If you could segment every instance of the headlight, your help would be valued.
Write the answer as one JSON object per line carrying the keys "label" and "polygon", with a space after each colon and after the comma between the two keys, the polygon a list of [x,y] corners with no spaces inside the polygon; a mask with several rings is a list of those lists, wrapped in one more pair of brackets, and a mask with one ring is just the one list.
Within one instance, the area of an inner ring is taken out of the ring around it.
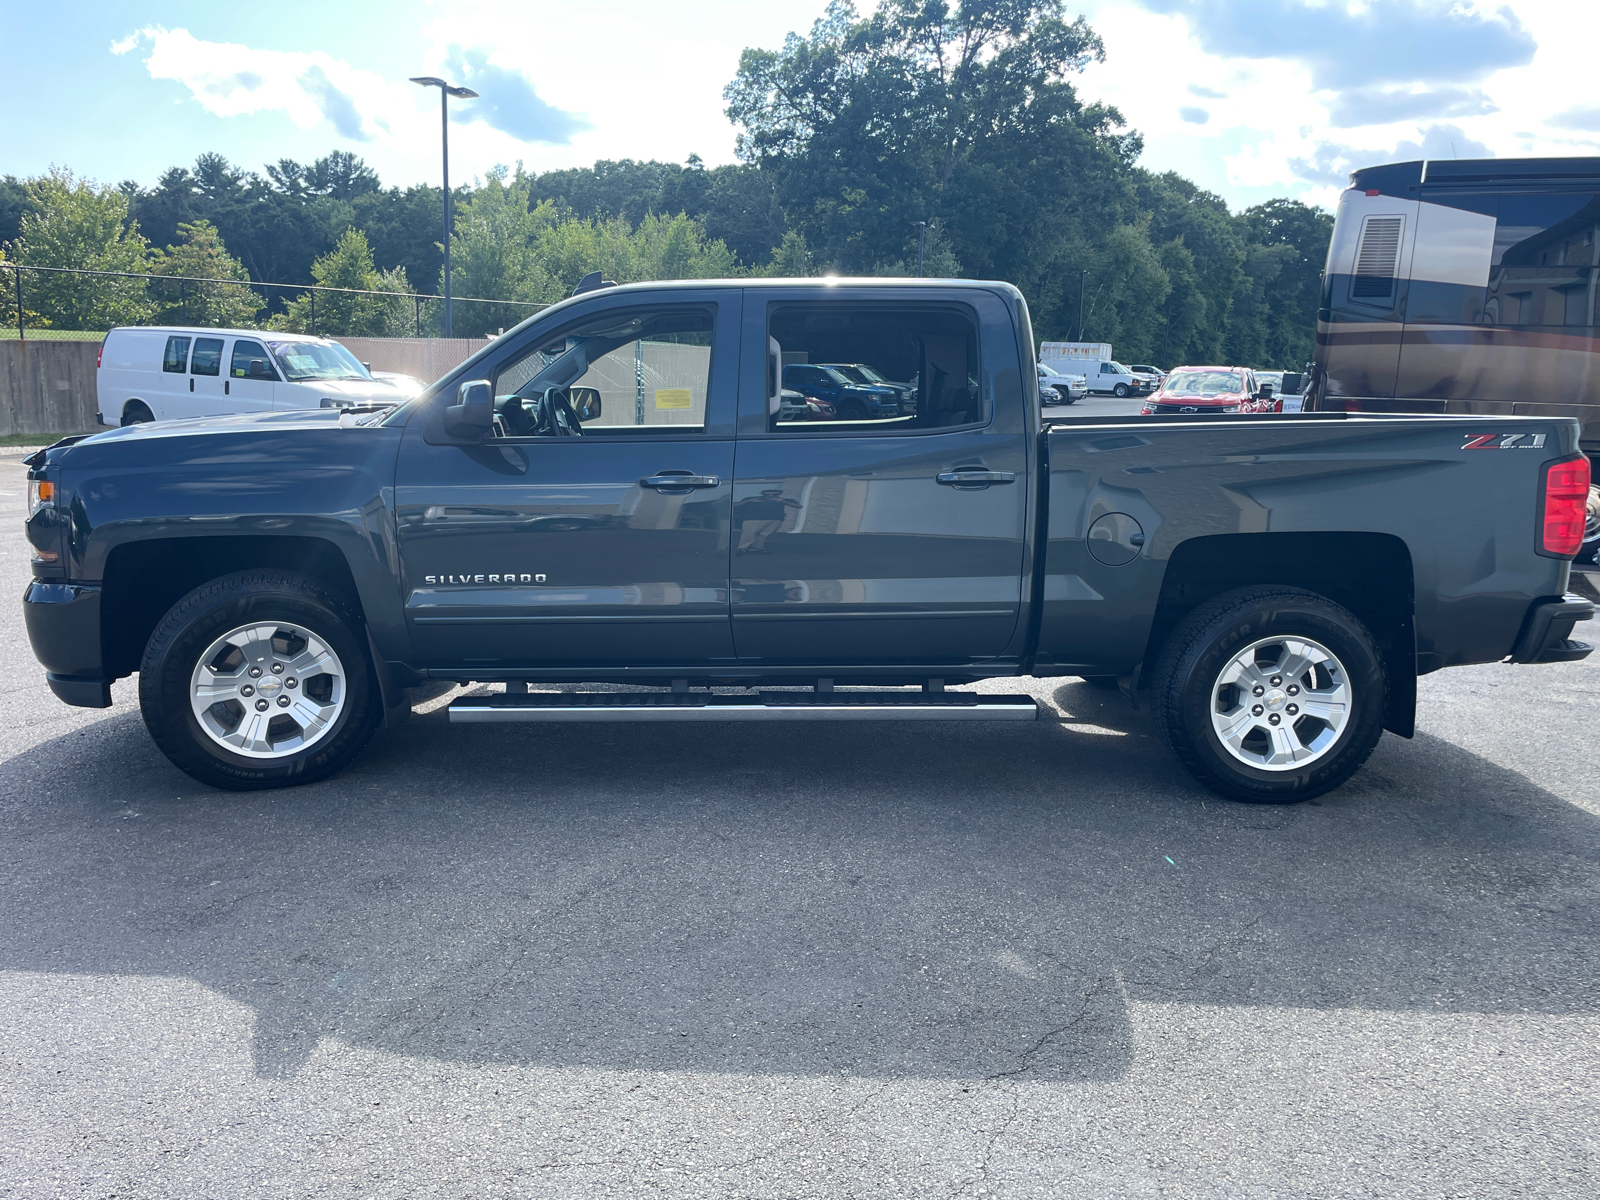
{"label": "headlight", "polygon": [[39,511],[41,507],[54,502],[55,485],[52,481],[40,479],[28,479],[28,509],[30,517]]}

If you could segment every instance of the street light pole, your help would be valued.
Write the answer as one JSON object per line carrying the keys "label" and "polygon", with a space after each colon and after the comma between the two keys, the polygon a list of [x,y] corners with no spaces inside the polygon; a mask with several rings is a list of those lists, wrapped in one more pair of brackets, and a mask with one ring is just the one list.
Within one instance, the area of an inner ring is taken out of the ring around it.
{"label": "street light pole", "polygon": [[924,273],[925,245],[927,221],[919,221],[919,250],[917,275],[920,279]]}
{"label": "street light pole", "polygon": [[478,97],[478,93],[466,87],[452,85],[436,77],[412,77],[410,81],[425,87],[439,87],[441,97],[441,120],[443,200],[443,335],[448,338],[453,334],[451,291],[451,259],[452,203],[448,170],[448,98],[453,95],[462,99]]}
{"label": "street light pole", "polygon": [[1081,344],[1084,336],[1084,300],[1087,270],[1082,268],[1080,271],[1080,301],[1079,305],[1080,321],[1079,336],[1078,340]]}

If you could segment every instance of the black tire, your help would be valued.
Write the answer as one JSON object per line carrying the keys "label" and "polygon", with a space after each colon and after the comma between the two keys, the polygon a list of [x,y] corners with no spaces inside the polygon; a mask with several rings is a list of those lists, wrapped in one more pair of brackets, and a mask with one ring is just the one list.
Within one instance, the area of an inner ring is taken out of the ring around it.
{"label": "black tire", "polygon": [[1129,389],[1126,384],[1118,383],[1113,389],[1113,394],[1118,398],[1126,398],[1129,394]]}
{"label": "black tire", "polygon": [[[139,695],[143,718],[158,747],[179,768],[202,783],[228,790],[256,790],[309,783],[330,776],[348,764],[366,745],[381,718],[381,703],[359,616],[336,593],[312,578],[289,572],[256,569],[222,577],[200,586],[177,602],[159,622],[147,645],[140,668]],[[218,637],[242,624],[277,621],[291,622],[312,632],[336,653],[343,668],[344,705],[325,732],[301,751],[269,760],[233,753],[202,730],[190,703],[190,683],[200,658]]]}
{"label": "black tire", "polygon": [[838,414],[841,419],[856,421],[866,420],[868,415],[865,407],[858,402],[848,402],[838,407]]}
{"label": "black tire", "polygon": [[1107,675],[1105,676],[1087,676],[1081,677],[1083,682],[1089,686],[1098,690],[1107,691],[1117,690],[1119,679],[1115,676]]}
{"label": "black tire", "polygon": [[[1224,797],[1254,803],[1296,803],[1313,798],[1343,784],[1369,757],[1381,736],[1387,703],[1387,679],[1371,634],[1351,612],[1319,595],[1288,587],[1262,587],[1230,592],[1199,607],[1176,627],[1163,646],[1152,680],[1152,700],[1156,722],[1170,749],[1199,782]],[[1252,643],[1275,635],[1300,636],[1323,644],[1343,665],[1350,697],[1349,716],[1334,742],[1305,766],[1279,770],[1260,769],[1243,762],[1227,749],[1213,727],[1214,686],[1229,660]]]}
{"label": "black tire", "polygon": [[153,413],[143,402],[134,401],[125,406],[120,423],[122,427],[145,423],[152,423],[154,419]]}

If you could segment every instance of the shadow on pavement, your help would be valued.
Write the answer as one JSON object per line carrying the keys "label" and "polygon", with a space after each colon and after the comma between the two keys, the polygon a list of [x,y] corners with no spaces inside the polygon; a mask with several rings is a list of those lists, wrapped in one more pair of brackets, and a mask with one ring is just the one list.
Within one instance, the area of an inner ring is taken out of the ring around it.
{"label": "shadow on pavement", "polygon": [[1598,1008],[1593,943],[1599,838],[1593,818],[1519,776],[1438,739],[1388,740],[1352,785],[1314,805],[1270,809],[1228,804],[1195,789],[1163,753],[1142,717],[1080,684],[1055,691],[1065,724],[995,725],[455,727],[439,712],[419,716],[335,781],[300,789],[242,796],[206,790],[168,766],[131,712],[0,763],[0,793],[10,794],[8,884],[0,903],[0,970],[189,977],[254,1008],[257,1071],[292,1075],[323,1036],[408,1056],[634,1070],[971,1078],[1020,1073],[1049,1080],[1114,1079],[1130,1064],[1129,1002],[1379,1010],[1592,1013]]}

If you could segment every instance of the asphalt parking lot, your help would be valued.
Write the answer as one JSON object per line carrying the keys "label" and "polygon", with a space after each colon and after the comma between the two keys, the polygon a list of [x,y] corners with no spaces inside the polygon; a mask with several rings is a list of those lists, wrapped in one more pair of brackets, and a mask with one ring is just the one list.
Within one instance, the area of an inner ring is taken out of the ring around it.
{"label": "asphalt parking lot", "polygon": [[1028,725],[447,727],[438,697],[339,779],[300,789],[244,796],[210,791],[173,769],[147,739],[128,680],[109,711],[67,709],[49,696],[22,630],[21,451],[0,450],[0,579],[0,890],[0,1195],[20,1197],[882,1197],[1587,1197],[1600,1190],[1599,786],[1593,724],[1600,711],[1600,664],[1455,669],[1422,679],[1419,736],[1386,739],[1350,785],[1316,803],[1280,809],[1229,804],[1198,790],[1158,748],[1144,716],[1070,678],[1022,681],[1059,719]]}

